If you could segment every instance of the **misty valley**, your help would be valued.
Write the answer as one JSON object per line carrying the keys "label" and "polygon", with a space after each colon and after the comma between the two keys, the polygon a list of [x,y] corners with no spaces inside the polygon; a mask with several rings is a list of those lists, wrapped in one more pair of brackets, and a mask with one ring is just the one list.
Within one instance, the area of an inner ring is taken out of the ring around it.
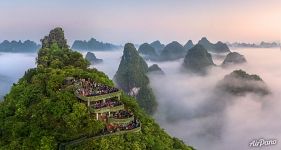
{"label": "misty valley", "polygon": [[281,150],[281,77],[281,18],[281,0],[163,0],[121,0],[102,0],[50,0],[46,1],[30,0],[0,0],[0,150]]}
{"label": "misty valley", "polygon": [[[237,47],[219,42],[213,44],[204,37],[196,45],[190,40],[185,45],[175,42],[165,45],[158,41],[136,45],[128,43],[123,46],[118,46],[108,43],[99,42],[92,38],[89,42],[83,41],[74,42],[72,49],[83,57],[91,64],[88,68],[97,69],[113,80],[115,86],[122,90],[129,96],[135,98],[141,109],[152,116],[161,127],[170,134],[196,149],[229,149],[248,149],[248,141],[255,137],[272,138],[277,138],[281,137],[279,130],[281,122],[276,120],[281,112],[279,108],[280,104],[281,82],[280,62],[281,52],[278,47],[263,48],[259,47]],[[60,50],[59,45],[47,45],[42,42],[42,48],[33,52],[0,52],[0,92],[1,99],[11,99],[11,94],[5,95],[18,86],[17,82],[23,82],[22,76],[28,76],[30,68],[43,67],[38,64],[49,65],[53,68],[60,67],[60,63],[50,64],[42,57],[48,53],[41,50],[55,49]],[[55,28],[50,38],[59,34]],[[75,78],[79,77],[76,72]],[[58,36],[54,38],[62,38]],[[62,39],[54,39],[60,41]]]}

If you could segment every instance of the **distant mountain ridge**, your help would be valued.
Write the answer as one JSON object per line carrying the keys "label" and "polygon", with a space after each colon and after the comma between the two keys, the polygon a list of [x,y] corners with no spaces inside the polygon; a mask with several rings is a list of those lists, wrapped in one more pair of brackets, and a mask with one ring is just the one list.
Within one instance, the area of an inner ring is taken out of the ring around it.
{"label": "distant mountain ridge", "polygon": [[[146,59],[154,61],[173,61],[179,59],[184,58],[187,52],[195,46],[195,45],[192,40],[189,40],[183,45],[176,41],[173,41],[167,45],[161,44],[159,40],[156,40],[150,44],[146,43],[141,44],[138,51]],[[204,37],[200,40],[199,40],[198,44],[202,45],[208,52],[215,53],[229,53],[230,51],[229,47],[224,43],[220,41],[214,44],[209,41],[208,41],[206,37]]]}
{"label": "distant mountain ridge", "polygon": [[150,42],[150,46],[152,46],[159,55],[164,48],[166,46],[163,44],[158,40],[155,41],[151,43]]}
{"label": "distant mountain ridge", "polygon": [[119,45],[115,45],[110,43],[106,43],[99,41],[98,42],[95,38],[91,38],[91,39],[87,41],[85,40],[75,40],[71,48],[76,50],[89,51],[94,51],[107,50],[111,50],[123,47]]}
{"label": "distant mountain ridge", "polygon": [[248,48],[246,47],[253,48],[269,48],[280,47],[280,43],[274,42],[266,42],[262,41],[260,44],[250,43],[241,43],[237,42],[233,43],[227,43],[228,46],[233,47],[239,47],[237,48],[241,47],[241,48],[245,47]]}
{"label": "distant mountain ridge", "polygon": [[214,44],[212,43],[208,40],[206,39],[208,38],[204,37],[202,39],[198,41],[198,45],[199,44],[205,47],[208,51],[208,52],[219,53],[223,53],[230,52],[230,50],[228,46],[226,46],[228,45],[220,41],[218,41],[218,42]]}
{"label": "distant mountain ridge", "polygon": [[35,41],[27,40],[23,42],[21,40],[17,41],[13,40],[13,41],[4,40],[1,44],[0,42],[0,52],[35,52],[39,50],[40,46],[40,45],[34,42]]}

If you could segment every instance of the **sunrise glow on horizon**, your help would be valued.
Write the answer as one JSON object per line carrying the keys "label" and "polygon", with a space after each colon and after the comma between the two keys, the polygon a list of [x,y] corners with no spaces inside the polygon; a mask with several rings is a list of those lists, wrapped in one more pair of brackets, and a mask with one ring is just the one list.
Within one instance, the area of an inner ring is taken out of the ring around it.
{"label": "sunrise glow on horizon", "polygon": [[128,0],[121,1],[108,1],[104,2],[87,0],[83,1],[65,0],[58,1],[52,0],[46,2],[34,0],[28,0],[24,1],[18,0],[11,1],[5,0],[0,2],[0,8],[2,12],[0,15],[2,21],[0,25],[0,42],[6,39],[11,40],[22,40],[29,39],[37,41],[44,36],[46,32],[56,26],[61,26],[64,28],[69,41],[72,42],[76,39],[87,39],[94,37],[103,41],[123,44],[127,42],[141,43],[144,42],[151,42],[155,40],[159,40],[165,43],[176,40],[184,44],[187,40],[191,39],[197,42],[201,37],[205,36],[212,41],[246,42],[275,41],[280,41],[281,33],[281,4],[280,0],[250,0],[246,1],[238,0],[215,0],[195,1],[197,0],[183,1],[178,0],[172,1],[150,1],[146,0],[133,2]]}

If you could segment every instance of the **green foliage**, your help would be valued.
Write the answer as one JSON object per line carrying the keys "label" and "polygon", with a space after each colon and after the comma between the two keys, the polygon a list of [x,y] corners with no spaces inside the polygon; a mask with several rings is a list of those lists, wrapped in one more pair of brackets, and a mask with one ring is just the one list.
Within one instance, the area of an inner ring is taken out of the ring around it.
{"label": "green foliage", "polygon": [[24,52],[28,52],[28,53],[32,52],[32,53],[37,51],[40,47],[41,46],[32,41],[28,40],[24,41],[25,42],[19,41],[11,41],[5,40],[1,43],[0,44],[0,52],[10,52],[15,53],[20,52],[20,53]]}
{"label": "green foliage", "polygon": [[233,95],[242,96],[246,94],[247,93],[253,93],[258,94],[262,96],[270,94],[270,91],[263,80],[257,75],[253,74],[254,75],[251,75],[240,69],[241,70],[236,70],[229,74],[224,77],[224,79],[219,82],[217,86],[218,88],[223,90],[224,91]]}
{"label": "green foliage", "polygon": [[149,44],[158,52],[160,52],[164,49],[165,45],[163,44],[158,40],[155,41]]}
{"label": "green foliage", "polygon": [[163,61],[170,60],[174,60],[185,57],[186,51],[183,46],[179,43],[175,41],[174,41],[172,42],[165,46],[165,47],[162,52],[160,56],[160,60],[165,60]]}
{"label": "green foliage", "polygon": [[[4,101],[0,102],[0,149],[7,150],[21,149],[26,150],[48,150],[57,149],[59,144],[79,138],[86,135],[97,135],[104,128],[104,124],[89,113],[85,104],[79,102],[74,93],[74,89],[64,84],[67,77],[84,78],[90,78],[95,81],[113,87],[113,83],[105,74],[94,69],[89,69],[73,64],[68,65],[62,60],[63,66],[59,67],[53,67],[40,63],[40,67],[28,70],[18,83],[14,84],[9,94],[5,96]],[[118,149],[122,150],[127,149],[181,149],[185,149],[189,150],[192,149],[176,139],[172,138],[159,127],[138,105],[135,99],[122,93],[121,99],[127,108],[133,111],[134,115],[141,121],[142,127],[140,132],[109,136],[95,139],[70,147],[70,149]],[[63,40],[58,40],[57,44],[52,43],[50,47],[46,47],[49,43],[45,41],[43,48],[40,51],[45,54],[45,52],[49,55],[42,55],[40,59],[47,56],[47,60],[51,60],[50,65],[62,50],[64,44]],[[80,55],[77,55],[69,50],[69,59],[78,60],[74,57],[80,58]],[[144,93],[149,92],[149,87],[148,91],[144,90]],[[49,63],[48,61],[43,63]]]}
{"label": "green foliage", "polygon": [[71,66],[85,69],[89,66],[89,62],[85,60],[81,54],[77,52],[71,50],[67,44],[65,39],[64,36],[63,30],[60,28],[55,28],[55,29],[51,31],[49,35],[45,37],[42,41],[42,48],[39,50],[37,60],[37,66],[40,68],[48,68],[46,67],[55,68],[63,68],[69,66]]}
{"label": "green foliage", "polygon": [[157,74],[162,74],[163,76],[164,73],[160,67],[156,64],[154,64],[148,68],[148,72],[150,73]]}
{"label": "green foliage", "polygon": [[156,59],[157,55],[156,51],[151,45],[147,43],[142,43],[144,44],[141,44],[138,50],[139,53],[145,55],[146,58],[151,59]]}
{"label": "green foliage", "polygon": [[232,52],[228,53],[222,64],[222,66],[226,66],[230,64],[238,64],[245,63],[246,61],[245,57],[242,55],[236,52]]}
{"label": "green foliage", "polygon": [[157,104],[153,93],[149,86],[149,80],[146,74],[148,71],[148,67],[145,61],[139,55],[133,44],[129,43],[128,42],[125,46],[121,62],[120,63],[119,67],[114,77],[115,80],[118,86],[126,92],[129,93],[131,89],[136,88],[140,88],[139,92],[136,96],[137,99],[140,106],[147,112],[151,114],[156,110]]}
{"label": "green foliage", "polygon": [[251,75],[240,69],[241,70],[236,70],[231,73],[230,76],[232,76],[238,78],[245,79],[246,80],[250,80],[263,81],[258,75],[254,74]]}
{"label": "green foliage", "polygon": [[198,44],[202,45],[203,47],[209,51],[216,53],[221,53],[230,52],[230,50],[226,44],[221,42],[221,41],[218,42],[214,44],[208,41],[206,37],[204,37],[200,40],[199,40]]}
{"label": "green foliage", "polygon": [[87,108],[84,104],[79,103],[73,92],[64,88],[64,79],[69,76],[78,77],[88,77],[107,85],[111,86],[114,84],[103,73],[90,69],[85,70],[73,68],[62,69],[52,69],[48,68],[46,69],[36,70],[32,69],[28,71],[24,77],[16,84],[12,87],[11,91],[0,105],[1,134],[1,143],[0,147],[7,146],[12,149],[12,145],[15,143],[25,143],[31,149],[53,149],[52,147],[57,145],[60,142],[66,141],[87,134],[97,134],[104,126],[102,122],[96,120],[89,115]]}
{"label": "green foliage", "polygon": [[[33,69],[27,72],[28,76],[24,76],[19,82],[13,86],[11,91],[0,105],[0,119],[1,127],[0,148],[9,149],[55,149],[60,142],[67,141],[78,138],[84,135],[94,135],[101,131],[104,126],[102,122],[95,120],[95,117],[90,116],[85,105],[78,102],[72,91],[67,90],[63,84],[66,77],[70,76],[83,78],[88,77],[107,85],[111,86],[114,84],[104,74],[95,70],[83,70],[75,68],[59,69],[49,69],[37,70]],[[72,149],[162,149],[173,149],[174,146],[181,149],[190,149],[182,143],[181,144],[175,143],[174,139],[164,132],[138,105],[135,99],[124,94],[120,97],[126,107],[133,111],[136,117],[139,118],[142,124],[142,131],[137,133],[130,133],[123,135],[119,135],[101,138],[89,142],[81,143]],[[145,93],[152,89],[148,89],[148,91],[144,90]]]}
{"label": "green foliage", "polygon": [[188,51],[184,59],[184,64],[183,64],[185,68],[194,72],[205,73],[205,69],[210,66],[213,66],[214,64],[211,56],[203,46],[199,44],[197,44]]}
{"label": "green foliage", "polygon": [[45,38],[41,39],[42,44],[42,48],[54,48],[54,45],[52,44],[56,43],[58,48],[62,49],[64,48],[68,49],[70,47],[67,45],[67,41],[64,36],[64,32],[62,28],[58,27],[50,31],[49,35],[44,37]]}
{"label": "green foliage", "polygon": [[87,51],[100,50],[109,50],[121,48],[121,46],[119,46],[109,43],[105,43],[98,41],[94,38],[91,38],[91,39],[87,41],[83,40],[85,41],[79,40],[75,40],[72,46],[72,49],[79,50]]}

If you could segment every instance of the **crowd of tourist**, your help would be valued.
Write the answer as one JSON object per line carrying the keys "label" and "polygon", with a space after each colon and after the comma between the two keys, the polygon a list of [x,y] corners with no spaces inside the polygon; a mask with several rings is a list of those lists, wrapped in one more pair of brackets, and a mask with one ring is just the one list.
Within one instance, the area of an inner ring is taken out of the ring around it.
{"label": "crowd of tourist", "polygon": [[140,121],[136,119],[133,120],[133,121],[126,125],[127,124],[112,125],[111,124],[107,125],[107,128],[103,131],[105,134],[112,133],[120,131],[132,130],[133,129],[140,127]]}
{"label": "crowd of tourist", "polygon": [[116,111],[113,115],[113,118],[120,119],[129,118],[133,116],[133,113],[127,110],[121,110],[117,112]]}
{"label": "crowd of tourist", "polygon": [[99,83],[97,83],[92,80],[88,78],[89,79],[74,79],[74,83],[79,87],[77,90],[78,93],[83,96],[95,96],[117,92],[118,90],[118,89],[114,87],[110,87]]}
{"label": "crowd of tourist", "polygon": [[113,107],[118,106],[124,104],[122,102],[112,99],[107,99],[107,101],[106,99],[104,103],[104,101],[99,101],[94,103],[93,106],[94,109],[98,109],[106,107]]}

